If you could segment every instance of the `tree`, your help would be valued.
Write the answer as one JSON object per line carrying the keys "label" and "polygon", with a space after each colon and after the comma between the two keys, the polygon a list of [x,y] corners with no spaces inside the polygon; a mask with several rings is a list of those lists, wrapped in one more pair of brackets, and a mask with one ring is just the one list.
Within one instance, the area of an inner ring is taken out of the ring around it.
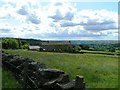
{"label": "tree", "polygon": [[28,49],[29,48],[29,44],[25,41],[22,41],[18,39],[19,40],[12,38],[6,38],[2,39],[2,48],[5,49]]}
{"label": "tree", "polygon": [[81,45],[78,45],[82,48],[81,49],[85,50],[89,50],[89,46],[87,45],[83,45],[85,44]]}
{"label": "tree", "polygon": [[19,49],[22,49],[22,44],[21,40],[18,39]]}
{"label": "tree", "polygon": [[25,43],[27,44],[22,45],[22,49],[29,49],[29,44]]}
{"label": "tree", "polygon": [[2,47],[5,49],[18,49],[19,47],[18,41],[15,39],[10,38],[6,38],[2,40]]}
{"label": "tree", "polygon": [[115,48],[112,47],[108,50],[111,52],[115,52]]}
{"label": "tree", "polygon": [[81,49],[81,47],[79,46],[75,46],[74,48],[74,52],[77,53],[79,53]]}
{"label": "tree", "polygon": [[68,52],[71,53],[73,52],[73,47],[72,46],[68,46],[67,49]]}

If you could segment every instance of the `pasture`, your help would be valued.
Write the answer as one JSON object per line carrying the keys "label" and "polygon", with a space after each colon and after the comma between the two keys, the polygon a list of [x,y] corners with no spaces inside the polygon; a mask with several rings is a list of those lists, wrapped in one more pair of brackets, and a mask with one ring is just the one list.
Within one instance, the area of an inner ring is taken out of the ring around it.
{"label": "pasture", "polygon": [[27,50],[4,50],[7,52],[11,54],[16,54],[26,58],[30,58],[34,60],[35,61],[39,62],[43,62],[50,68],[59,69],[64,71],[69,75],[71,79],[75,78],[76,75],[79,75],[84,76],[87,88],[114,88],[118,87],[118,56],[114,55],[110,55],[96,54],[77,54],[64,53],[46,52],[29,51]]}
{"label": "pasture", "polygon": [[2,69],[2,87],[3,89],[8,88],[21,88],[21,86],[14,76],[13,76],[12,72],[9,71],[5,69]]}

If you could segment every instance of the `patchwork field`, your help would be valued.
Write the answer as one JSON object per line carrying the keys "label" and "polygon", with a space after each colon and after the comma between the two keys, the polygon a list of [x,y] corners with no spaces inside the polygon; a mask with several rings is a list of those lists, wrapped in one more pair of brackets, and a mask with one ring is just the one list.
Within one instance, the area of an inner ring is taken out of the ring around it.
{"label": "patchwork field", "polygon": [[96,54],[76,54],[64,53],[46,52],[29,51],[25,50],[7,50],[5,51],[11,54],[16,54],[22,56],[22,57],[31,58],[35,61],[47,63],[45,64],[50,68],[59,69],[64,71],[68,74],[69,74],[71,79],[75,78],[76,75],[80,75],[84,76],[87,88],[113,88],[118,87],[118,56],[114,55],[110,55]]}

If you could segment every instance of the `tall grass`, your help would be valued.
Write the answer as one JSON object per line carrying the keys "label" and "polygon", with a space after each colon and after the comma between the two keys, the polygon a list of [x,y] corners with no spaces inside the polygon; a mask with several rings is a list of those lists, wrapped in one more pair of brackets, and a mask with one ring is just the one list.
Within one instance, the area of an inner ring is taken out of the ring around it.
{"label": "tall grass", "polygon": [[6,89],[10,88],[12,88],[10,89],[12,90],[13,87],[14,88],[21,88],[21,86],[11,72],[5,69],[2,69],[2,88],[4,89],[8,88]]}
{"label": "tall grass", "polygon": [[43,62],[47,64],[49,68],[52,68],[64,70],[67,74],[69,74],[71,79],[75,78],[76,75],[80,75],[84,76],[87,87],[92,88],[113,88],[118,87],[118,56],[112,55],[93,54],[75,54],[63,53],[45,52],[30,51],[24,50],[8,50],[6,51],[12,54],[17,54],[23,57],[27,57],[39,62]]}

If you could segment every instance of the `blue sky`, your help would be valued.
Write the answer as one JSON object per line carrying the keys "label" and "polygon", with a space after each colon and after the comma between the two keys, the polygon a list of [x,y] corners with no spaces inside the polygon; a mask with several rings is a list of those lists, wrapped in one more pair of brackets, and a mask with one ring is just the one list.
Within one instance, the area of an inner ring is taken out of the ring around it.
{"label": "blue sky", "polygon": [[118,3],[116,2],[71,2],[63,0],[58,2],[41,2],[38,0],[23,0],[25,1],[19,0],[1,0],[0,3],[0,12],[1,10],[0,19],[0,37],[5,37],[26,38],[31,38],[45,40],[117,40],[118,38]]}
{"label": "blue sky", "polygon": [[117,12],[118,10],[118,3],[116,2],[87,2],[89,3],[83,2],[79,2],[81,3],[77,3],[77,8],[81,9],[79,10],[88,9],[98,10],[105,9],[110,11],[114,11]]}

